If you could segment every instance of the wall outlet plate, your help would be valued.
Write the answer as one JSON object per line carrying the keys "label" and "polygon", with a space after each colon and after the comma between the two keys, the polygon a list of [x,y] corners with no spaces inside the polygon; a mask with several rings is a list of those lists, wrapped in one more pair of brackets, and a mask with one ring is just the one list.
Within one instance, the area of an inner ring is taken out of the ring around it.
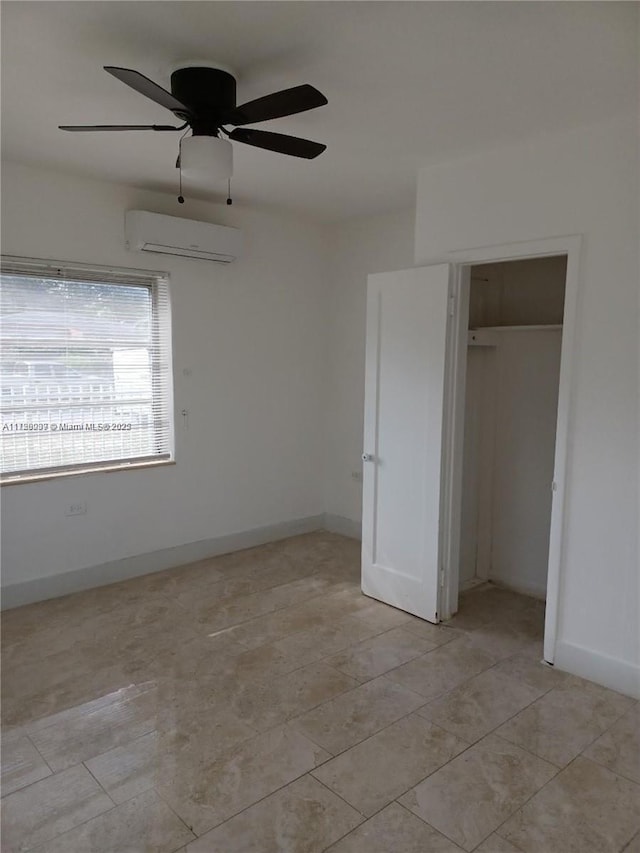
{"label": "wall outlet plate", "polygon": [[87,506],[86,501],[78,501],[71,503],[67,504],[65,508],[65,516],[69,517],[72,516],[82,515],[86,514],[87,510]]}

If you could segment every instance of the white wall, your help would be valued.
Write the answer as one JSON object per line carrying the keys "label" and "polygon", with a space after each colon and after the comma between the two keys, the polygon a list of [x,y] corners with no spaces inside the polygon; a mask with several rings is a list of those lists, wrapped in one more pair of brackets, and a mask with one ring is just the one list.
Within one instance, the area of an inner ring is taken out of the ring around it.
{"label": "white wall", "polygon": [[[368,273],[413,266],[414,210],[410,210],[323,227],[264,212],[193,202],[178,207],[175,198],[4,163],[2,251],[9,254],[167,270],[171,273],[177,466],[160,470],[101,473],[1,489],[3,587],[294,519],[319,516],[324,512],[346,532],[357,534],[361,520],[361,483],[351,477],[361,471],[366,285]],[[123,249],[123,210],[136,207],[243,227],[246,248],[241,259],[228,267],[164,256],[131,254]],[[65,518],[65,504],[86,500],[87,516]],[[184,430],[180,410],[190,409],[188,432]]]}
{"label": "white wall", "polygon": [[[132,556],[322,513],[324,508],[322,476],[324,441],[326,317],[325,232],[320,227],[272,213],[189,202],[179,207],[175,198],[8,164],[3,170],[2,203],[2,252],[9,254],[166,270],[171,273],[175,410],[189,409],[188,432],[176,414],[176,465],[161,469],[94,474],[1,488],[3,583],[9,585],[118,560]],[[246,245],[241,259],[228,266],[165,256],[132,254],[124,250],[123,219],[126,208],[140,208],[243,227]],[[63,516],[66,503],[86,500],[87,515],[69,518]]]}
{"label": "white wall", "polygon": [[561,329],[538,330],[502,330],[495,333],[498,340],[495,378],[497,386],[495,419],[494,470],[492,481],[492,514],[491,561],[489,577],[522,592],[545,599],[546,593],[555,445],[560,363]]}
{"label": "white wall", "polygon": [[536,139],[530,142],[421,170],[418,185],[415,258],[418,264],[446,258],[450,251],[570,234],[584,234],[570,420],[570,431],[557,655],[557,664],[630,690],[640,691],[640,648],[638,632],[638,289],[638,150],[637,115],[608,123]]}
{"label": "white wall", "polygon": [[328,281],[329,301],[327,400],[327,427],[324,473],[325,507],[338,529],[358,535],[362,516],[362,483],[352,477],[353,472],[361,476],[361,463],[363,427],[366,305],[367,274],[413,267],[414,210],[408,210],[382,216],[362,218],[335,226],[331,232],[331,274]]}

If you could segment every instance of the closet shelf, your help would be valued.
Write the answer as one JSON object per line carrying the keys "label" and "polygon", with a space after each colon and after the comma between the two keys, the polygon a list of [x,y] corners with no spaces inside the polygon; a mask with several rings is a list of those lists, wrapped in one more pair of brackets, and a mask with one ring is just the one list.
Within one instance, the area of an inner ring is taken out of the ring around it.
{"label": "closet shelf", "polygon": [[527,331],[550,330],[560,330],[563,328],[562,324],[542,324],[540,325],[521,325],[499,326],[479,326],[468,329],[470,332],[479,331],[489,331],[493,332],[506,331]]}

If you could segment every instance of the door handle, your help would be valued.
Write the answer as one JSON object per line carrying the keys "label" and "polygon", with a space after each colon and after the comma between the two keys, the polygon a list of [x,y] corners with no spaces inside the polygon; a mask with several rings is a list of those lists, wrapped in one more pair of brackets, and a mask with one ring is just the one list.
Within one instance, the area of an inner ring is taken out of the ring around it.
{"label": "door handle", "polygon": [[362,456],[362,461],[365,462],[373,462],[375,457],[371,454],[367,453],[363,453]]}

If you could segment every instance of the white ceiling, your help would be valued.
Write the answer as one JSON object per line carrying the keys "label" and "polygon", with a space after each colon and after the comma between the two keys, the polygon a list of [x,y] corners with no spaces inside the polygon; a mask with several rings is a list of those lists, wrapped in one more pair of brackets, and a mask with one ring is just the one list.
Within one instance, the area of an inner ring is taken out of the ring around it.
{"label": "white ceiling", "polygon": [[[259,126],[328,143],[328,150],[314,162],[294,159],[236,144],[233,195],[239,203],[275,205],[328,221],[409,206],[414,199],[416,170],[421,166],[550,131],[589,123],[630,108],[635,97],[636,3],[578,2],[205,2],[2,2],[2,130],[3,158],[176,193],[177,134],[67,134],[56,129],[59,123],[167,123],[173,116],[102,71],[105,64],[135,68],[168,88],[169,67],[180,60],[203,59],[229,65],[237,72],[239,103],[296,84],[310,82],[326,94],[330,104],[315,111]],[[188,188],[189,194],[220,200],[226,196],[224,187]]]}

